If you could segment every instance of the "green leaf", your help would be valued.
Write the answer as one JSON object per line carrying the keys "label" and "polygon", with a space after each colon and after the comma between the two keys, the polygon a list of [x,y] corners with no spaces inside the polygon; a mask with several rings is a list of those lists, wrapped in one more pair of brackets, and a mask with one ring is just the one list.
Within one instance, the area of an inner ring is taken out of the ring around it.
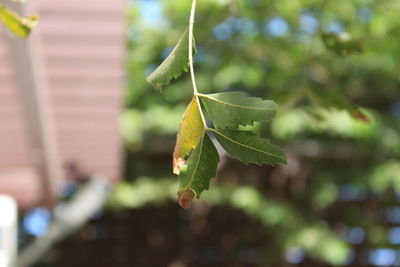
{"label": "green leaf", "polygon": [[32,28],[36,25],[39,18],[38,16],[34,15],[21,18],[14,12],[10,11],[9,9],[4,6],[0,5],[0,19],[6,26],[6,27],[16,35],[24,38],[28,37],[30,33]]}
{"label": "green leaf", "polygon": [[218,163],[219,163],[219,155],[214,145],[206,133],[205,132],[200,142],[190,156],[184,168],[182,168],[180,176],[179,175],[180,183],[178,194],[178,202],[184,209],[189,207],[195,195],[198,199],[201,193],[209,188],[211,178],[215,176]]}
{"label": "green leaf", "polygon": [[175,47],[169,55],[154,72],[151,73],[146,79],[149,83],[153,85],[157,90],[162,91],[162,88],[170,83],[172,79],[176,79],[181,75],[183,71],[188,71],[188,58],[189,50],[188,52],[189,40],[189,31],[187,27],[184,33],[183,33]]}
{"label": "green leaf", "polygon": [[195,97],[193,97],[184,114],[183,118],[177,137],[177,139],[173,155],[173,173],[179,175],[180,170],[185,162],[185,158],[198,144],[202,138],[204,134],[204,127],[201,116],[198,103]]}
{"label": "green leaf", "polygon": [[332,33],[322,33],[321,37],[326,47],[330,50],[339,55],[343,56],[355,53],[360,52],[363,50],[363,41],[358,39],[357,40],[352,38],[349,34],[345,33],[340,34]]}
{"label": "green leaf", "polygon": [[265,100],[255,97],[250,97],[241,92],[225,92],[227,93],[207,94],[198,94],[202,102],[206,108],[216,128],[236,128],[240,125],[252,125],[254,121],[265,122],[269,121],[276,115],[277,104],[270,100]]}
{"label": "green leaf", "polygon": [[337,92],[332,90],[325,90],[321,89],[321,90],[314,88],[309,88],[308,92],[308,96],[311,101],[323,107],[333,108],[340,109],[348,111],[350,115],[356,119],[369,123],[369,119],[362,110],[355,106],[351,103],[344,97]]}
{"label": "green leaf", "polygon": [[269,143],[269,141],[265,139],[259,137],[252,132],[248,131],[231,130],[211,129],[207,129],[214,133],[214,135],[218,141],[230,156],[239,160],[245,163],[255,163],[260,165],[265,163],[270,164],[287,164],[285,153],[278,147]]}

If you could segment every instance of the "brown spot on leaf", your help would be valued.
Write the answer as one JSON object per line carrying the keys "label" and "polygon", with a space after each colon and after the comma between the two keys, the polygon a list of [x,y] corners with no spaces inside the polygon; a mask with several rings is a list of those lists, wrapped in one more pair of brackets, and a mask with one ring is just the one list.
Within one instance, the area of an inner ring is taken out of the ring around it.
{"label": "brown spot on leaf", "polygon": [[179,175],[181,170],[185,163],[185,160],[184,159],[180,157],[176,157],[176,159],[174,156],[173,161],[173,172],[175,175]]}
{"label": "brown spot on leaf", "polygon": [[366,114],[359,110],[355,110],[357,111],[354,111],[352,115],[353,115],[353,117],[364,122],[369,123],[370,121],[370,120]]}
{"label": "brown spot on leaf", "polygon": [[175,148],[173,154],[173,172],[175,175],[179,175],[181,170],[184,165],[186,161],[181,155],[180,146],[179,148],[178,141],[175,146]]}
{"label": "brown spot on leaf", "polygon": [[192,150],[197,146],[201,139],[204,133],[204,126],[202,121],[200,112],[198,104],[196,98],[193,98],[186,110],[183,117],[177,137],[175,148],[173,154],[173,174],[179,175],[182,168],[186,162],[185,157],[189,155]]}
{"label": "brown spot on leaf", "polygon": [[194,200],[195,194],[192,190],[188,189],[187,190],[181,191],[178,194],[178,201],[179,205],[185,209],[188,209],[191,205],[193,198]]}

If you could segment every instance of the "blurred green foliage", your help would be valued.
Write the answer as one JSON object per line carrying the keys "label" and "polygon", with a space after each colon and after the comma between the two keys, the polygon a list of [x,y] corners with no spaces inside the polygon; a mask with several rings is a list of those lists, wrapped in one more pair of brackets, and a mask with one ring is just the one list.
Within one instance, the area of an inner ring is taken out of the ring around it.
{"label": "blurred green foliage", "polygon": [[[400,192],[400,34],[400,2],[396,0],[341,0],[325,2],[314,0],[203,0],[198,3],[195,28],[197,51],[195,64],[199,92],[206,93],[240,90],[252,95],[274,100],[281,106],[271,127],[258,123],[252,129],[263,135],[271,134],[285,149],[289,156],[289,166],[258,170],[265,173],[262,177],[270,187],[252,187],[254,174],[243,165],[236,174],[229,170],[229,163],[219,169],[222,174],[210,191],[204,192],[203,201],[197,205],[229,205],[261,221],[265,228],[274,235],[274,251],[266,251],[266,263],[275,264],[294,251],[304,251],[310,258],[336,265],[347,263],[354,245],[348,237],[352,229],[359,227],[367,234],[362,241],[366,248],[389,247],[394,246],[386,237],[389,228],[400,221],[390,219],[392,208],[399,205],[397,196]],[[170,156],[183,111],[192,94],[189,77],[185,74],[168,86],[161,97],[144,79],[165,58],[179,39],[187,24],[190,0],[155,1],[162,9],[162,15],[149,19],[138,1],[129,1],[127,37],[128,49],[126,63],[127,83],[125,97],[125,110],[120,119],[120,129],[126,145],[126,182],[118,185],[110,202],[111,207],[139,208],[144,205],[162,205],[166,199],[176,199],[177,178],[165,176],[171,173]],[[360,107],[369,119],[369,124],[357,119],[352,112]]]}

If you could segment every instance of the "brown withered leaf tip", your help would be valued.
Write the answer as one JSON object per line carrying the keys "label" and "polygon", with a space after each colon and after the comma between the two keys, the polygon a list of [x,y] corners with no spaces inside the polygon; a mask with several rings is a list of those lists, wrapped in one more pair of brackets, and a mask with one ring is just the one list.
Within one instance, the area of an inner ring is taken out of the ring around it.
{"label": "brown withered leaf tip", "polygon": [[178,193],[178,201],[179,205],[185,209],[188,209],[191,205],[193,198],[194,200],[195,194],[192,190],[188,189],[183,191],[182,191]]}
{"label": "brown withered leaf tip", "polygon": [[369,123],[370,121],[370,120],[367,116],[366,114],[359,110],[356,110],[353,114],[353,116],[357,119],[362,121],[366,123]]}

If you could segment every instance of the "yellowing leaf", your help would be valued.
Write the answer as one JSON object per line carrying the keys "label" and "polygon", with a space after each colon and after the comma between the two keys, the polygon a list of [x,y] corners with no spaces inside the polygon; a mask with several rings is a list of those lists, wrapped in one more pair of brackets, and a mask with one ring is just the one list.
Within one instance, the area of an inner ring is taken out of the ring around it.
{"label": "yellowing leaf", "polygon": [[28,37],[32,28],[36,25],[39,18],[38,16],[34,15],[21,18],[14,12],[5,7],[0,5],[0,20],[6,25],[8,29],[14,33],[16,35],[23,38]]}
{"label": "yellowing leaf", "polygon": [[195,97],[194,97],[188,106],[184,114],[183,118],[177,137],[177,139],[173,155],[173,174],[179,175],[181,169],[185,162],[185,157],[197,146],[201,139],[203,135],[204,131],[204,127],[201,116],[198,103]]}

